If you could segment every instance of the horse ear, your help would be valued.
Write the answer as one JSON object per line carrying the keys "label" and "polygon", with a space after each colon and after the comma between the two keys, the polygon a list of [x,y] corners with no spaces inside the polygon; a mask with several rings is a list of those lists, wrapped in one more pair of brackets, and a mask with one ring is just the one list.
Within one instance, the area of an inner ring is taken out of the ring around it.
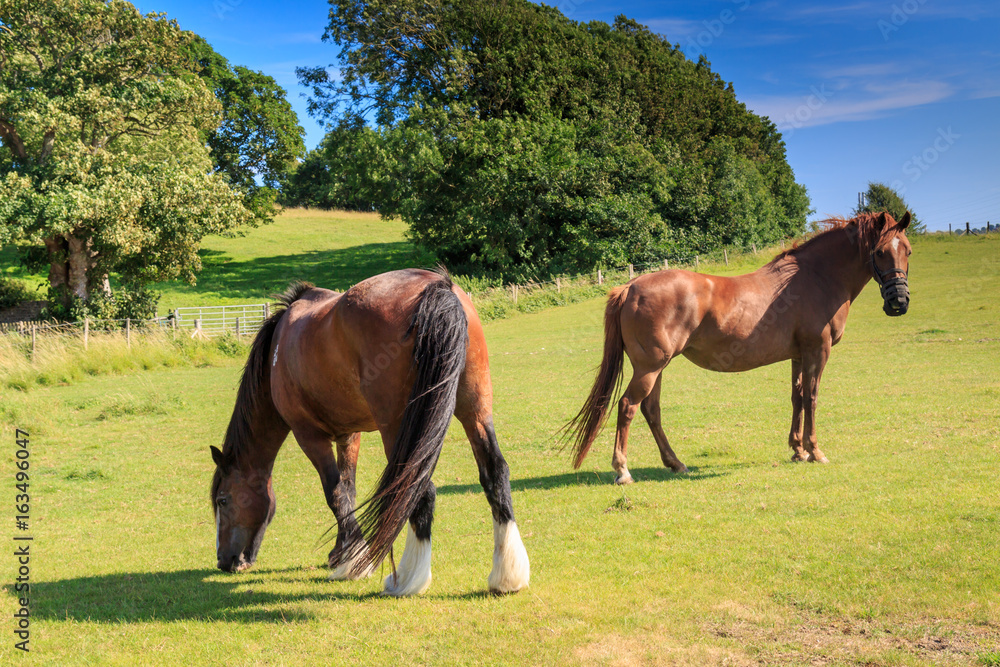
{"label": "horse ear", "polygon": [[884,210],[877,216],[877,226],[879,230],[884,229],[887,222],[886,214]]}
{"label": "horse ear", "polygon": [[210,446],[210,450],[212,455],[213,460],[219,468],[225,468],[227,463],[224,454],[218,448],[214,446]]}
{"label": "horse ear", "polygon": [[907,228],[911,221],[911,216],[909,211],[906,211],[902,219],[898,221],[898,227],[901,231]]}

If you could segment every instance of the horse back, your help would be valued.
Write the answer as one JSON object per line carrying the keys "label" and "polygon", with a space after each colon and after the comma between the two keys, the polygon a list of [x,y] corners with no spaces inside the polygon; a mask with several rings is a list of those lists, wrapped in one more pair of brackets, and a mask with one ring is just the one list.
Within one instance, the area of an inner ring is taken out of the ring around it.
{"label": "horse back", "polygon": [[[404,411],[415,377],[411,323],[424,289],[440,275],[430,271],[410,269],[380,274],[359,283],[343,294],[315,288],[289,308],[289,316],[277,333],[273,355],[272,387],[277,386],[287,399],[275,401],[283,417],[294,427],[299,422],[333,436],[360,431],[387,430]],[[463,305],[469,325],[467,368],[459,388],[459,409],[468,405],[470,396],[479,396],[479,403],[467,409],[479,410],[484,400],[489,405],[492,395],[485,342],[480,322],[467,295],[454,285],[453,290]]]}

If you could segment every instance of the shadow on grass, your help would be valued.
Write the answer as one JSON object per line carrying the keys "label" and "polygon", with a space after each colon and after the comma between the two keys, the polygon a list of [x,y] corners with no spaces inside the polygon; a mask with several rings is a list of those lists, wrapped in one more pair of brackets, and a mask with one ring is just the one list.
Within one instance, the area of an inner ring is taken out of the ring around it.
{"label": "shadow on grass", "polygon": [[[327,602],[331,600],[358,602],[379,596],[377,592],[360,594],[337,591],[337,582],[326,582],[326,570],[320,569],[316,582],[312,581],[311,569],[295,568],[286,570],[252,570],[238,575],[208,569],[155,572],[120,573],[48,582],[31,582],[31,616],[36,619],[88,621],[114,623],[131,623],[193,619],[207,621],[282,623],[298,620],[311,620],[314,616],[297,608],[299,603],[308,601]],[[273,588],[276,584],[303,583],[315,584],[316,592],[276,594],[262,589]],[[13,596],[12,586],[6,590]]]}
{"label": "shadow on grass", "polygon": [[[428,265],[432,260],[408,242],[376,243],[331,250],[312,251],[289,255],[262,257],[244,261],[232,261],[225,252],[203,249],[199,252],[203,267],[197,278],[197,285],[193,287],[174,282],[155,285],[154,289],[163,289],[168,286],[196,293],[208,293],[226,298],[262,300],[270,298],[271,294],[282,292],[293,280],[304,280],[324,288],[342,291],[368,277],[391,270]],[[172,307],[176,304],[163,304]]]}
{"label": "shadow on grass", "polygon": [[[604,486],[613,484],[614,474],[610,472],[580,471],[557,475],[511,480],[511,491],[542,490],[576,486]],[[707,470],[692,466],[687,473],[678,474],[666,468],[654,468],[629,469],[635,482],[652,481],[673,481],[709,479],[731,474],[717,469]],[[456,484],[437,486],[437,494],[451,494],[482,493],[481,484],[474,484]]]}

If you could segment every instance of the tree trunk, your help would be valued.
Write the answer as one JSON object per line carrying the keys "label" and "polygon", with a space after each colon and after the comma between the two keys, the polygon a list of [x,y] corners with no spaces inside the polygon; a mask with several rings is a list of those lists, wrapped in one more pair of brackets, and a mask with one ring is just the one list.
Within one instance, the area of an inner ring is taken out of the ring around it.
{"label": "tree trunk", "polygon": [[67,244],[64,236],[55,236],[44,239],[49,258],[50,266],[48,278],[51,290],[55,295],[61,293],[65,297],[65,289],[68,282]]}
{"label": "tree trunk", "polygon": [[68,287],[71,294],[85,301],[89,297],[88,286],[88,271],[90,267],[90,254],[87,242],[74,236],[69,236],[67,240],[68,246]]}

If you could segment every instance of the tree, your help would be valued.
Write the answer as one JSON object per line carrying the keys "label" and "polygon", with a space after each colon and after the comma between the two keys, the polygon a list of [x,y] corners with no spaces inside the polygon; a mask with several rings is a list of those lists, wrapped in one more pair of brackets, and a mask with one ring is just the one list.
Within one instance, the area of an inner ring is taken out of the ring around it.
{"label": "tree", "polygon": [[221,123],[207,134],[206,141],[210,149],[215,170],[224,174],[231,185],[244,193],[246,205],[260,222],[270,221],[274,213],[274,203],[279,185],[294,170],[297,159],[304,155],[303,129],[298,123],[297,115],[286,98],[286,92],[271,76],[240,66],[234,67],[199,36],[190,33],[186,52],[196,63],[196,70],[222,106]]}
{"label": "tree", "polygon": [[408,223],[410,236],[452,264],[479,272],[528,275],[607,264],[638,263],[665,253],[715,247],[725,243],[769,242],[803,230],[809,201],[786,162],[784,145],[773,123],[750,113],[704,58],[689,62],[677,46],[628,18],[618,17],[613,24],[572,22],[554,8],[519,0],[334,0],[324,39],[340,45],[338,77],[324,67],[298,69],[300,81],[311,88],[310,112],[333,127],[358,125],[373,117],[379,127],[363,141],[365,159],[345,164],[349,180],[362,186],[383,216],[399,215]]}
{"label": "tree", "polygon": [[200,136],[217,128],[221,106],[184,54],[192,38],[161,14],[142,15],[125,0],[4,0],[0,7],[0,131],[5,157],[0,163],[0,242],[44,246],[49,269],[50,295],[65,307],[110,291],[109,274],[116,273],[124,285],[182,277],[193,281],[200,264],[197,252],[200,240],[207,234],[227,232],[252,220],[241,193],[233,190],[222,173],[213,173],[213,162]]}
{"label": "tree", "polygon": [[308,152],[303,161],[287,174],[281,185],[280,201],[283,205],[294,206],[364,211],[373,211],[371,196],[359,180],[367,171],[367,167],[359,170],[356,165],[365,158],[361,154],[366,143],[370,143],[374,137],[371,129],[363,125],[341,125],[329,131],[318,147]]}
{"label": "tree", "polygon": [[864,195],[864,205],[855,208],[854,215],[865,212],[872,213],[888,212],[895,220],[900,220],[906,212],[910,211],[910,223],[907,232],[918,234],[926,233],[926,225],[919,220],[902,197],[894,189],[880,182],[869,182],[868,187]]}

